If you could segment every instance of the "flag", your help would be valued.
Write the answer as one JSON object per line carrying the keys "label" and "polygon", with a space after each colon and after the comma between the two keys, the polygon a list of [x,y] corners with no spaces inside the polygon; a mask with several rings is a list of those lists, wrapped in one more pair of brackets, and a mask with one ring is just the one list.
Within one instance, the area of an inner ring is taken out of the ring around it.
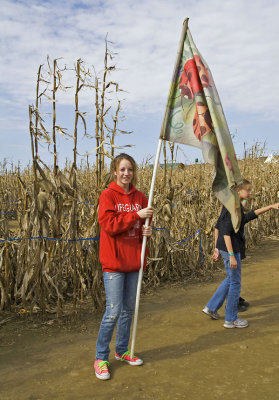
{"label": "flag", "polygon": [[223,110],[209,67],[195,45],[188,27],[188,18],[183,23],[182,35],[175,68],[171,84],[165,115],[160,134],[160,138],[173,142],[194,146],[202,150],[204,160],[215,166],[215,175],[212,187],[214,193],[221,202],[230,212],[234,229],[237,233],[240,226],[241,218],[240,202],[237,192],[234,188],[242,180],[229,130]]}

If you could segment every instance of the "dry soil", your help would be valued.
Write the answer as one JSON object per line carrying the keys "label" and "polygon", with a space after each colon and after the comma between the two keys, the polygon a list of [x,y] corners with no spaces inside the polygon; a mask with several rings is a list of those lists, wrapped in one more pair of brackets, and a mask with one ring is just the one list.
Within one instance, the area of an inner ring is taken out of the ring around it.
{"label": "dry soil", "polygon": [[114,340],[112,344],[111,363],[111,381],[97,381],[93,371],[93,362],[96,338],[102,314],[94,314],[88,304],[78,318],[47,319],[43,322],[38,315],[31,318],[26,314],[14,316],[6,313],[0,315],[0,393],[1,400],[57,400],[62,399],[73,400],[102,399],[169,399],[210,400],[214,399],[273,400],[279,399],[279,295],[278,291],[279,243],[275,238],[265,239],[256,249],[248,251],[248,256],[243,265],[243,277],[242,294],[250,303],[250,309],[240,315],[249,320],[250,326],[244,329],[227,329],[223,328],[224,318],[224,306],[220,311],[221,319],[216,321],[203,314],[201,310],[223,278],[223,272],[216,273],[210,282],[201,282],[165,287],[143,296],[141,300],[136,346],[136,354],[144,359],[144,365],[136,368],[113,359]]}

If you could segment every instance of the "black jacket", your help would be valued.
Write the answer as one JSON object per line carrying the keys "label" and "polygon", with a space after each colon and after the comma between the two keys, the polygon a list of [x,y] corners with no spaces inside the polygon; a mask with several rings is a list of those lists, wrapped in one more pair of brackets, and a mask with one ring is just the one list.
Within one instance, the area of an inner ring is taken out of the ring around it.
{"label": "black jacket", "polygon": [[238,232],[236,234],[232,226],[231,216],[228,210],[223,206],[220,215],[216,224],[215,228],[219,230],[219,233],[216,246],[219,250],[228,251],[224,239],[224,235],[231,236],[232,245],[234,253],[241,252],[241,259],[245,259],[245,240],[244,225],[254,219],[258,217],[253,210],[245,214],[241,204],[241,224]]}

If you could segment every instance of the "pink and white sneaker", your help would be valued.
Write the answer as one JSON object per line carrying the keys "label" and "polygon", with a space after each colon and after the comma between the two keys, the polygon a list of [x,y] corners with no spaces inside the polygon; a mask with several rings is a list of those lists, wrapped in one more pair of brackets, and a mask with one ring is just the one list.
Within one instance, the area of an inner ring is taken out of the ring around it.
{"label": "pink and white sneaker", "polygon": [[124,361],[131,365],[138,366],[143,364],[143,360],[135,356],[132,358],[131,359],[131,355],[130,351],[126,351],[124,354],[120,355],[119,356],[116,352],[115,355],[116,360]]}
{"label": "pink and white sneaker", "polygon": [[100,360],[102,359],[96,359],[94,363],[94,368],[96,377],[101,380],[106,380],[110,379],[109,366],[110,365],[108,361]]}

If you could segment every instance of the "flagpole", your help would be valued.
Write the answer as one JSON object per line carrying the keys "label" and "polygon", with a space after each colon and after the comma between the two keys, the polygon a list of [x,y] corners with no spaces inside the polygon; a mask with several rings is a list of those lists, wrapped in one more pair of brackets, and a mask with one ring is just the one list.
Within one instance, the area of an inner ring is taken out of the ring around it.
{"label": "flagpole", "polygon": [[166,107],[162,125],[161,127],[160,138],[164,139],[167,127],[167,122],[168,122],[171,110],[171,106],[170,103],[173,97],[173,95],[175,88],[175,83],[178,76],[180,64],[180,61],[182,56],[185,39],[187,32],[188,26],[188,22],[189,18],[186,18],[183,23],[183,26],[180,41],[176,59],[171,83],[168,96],[167,105]]}
{"label": "flagpole", "polygon": [[[131,347],[131,357],[134,358],[134,351],[136,334],[138,315],[140,296],[142,280],[144,264],[147,239],[147,237],[143,236],[142,248],[141,253],[141,267],[139,271],[138,280],[135,309],[134,316],[133,329]],[[152,203],[156,176],[159,163],[159,159],[161,151],[162,143],[163,139],[159,139],[155,161],[154,165],[153,172],[152,180],[150,190],[148,202],[148,207],[152,207]],[[145,221],[145,226],[149,226],[149,217]]]}
{"label": "flagpole", "polygon": [[[184,43],[188,27],[188,22],[189,18],[186,18],[183,23],[183,27],[176,60],[172,79],[171,86],[169,92],[167,104],[165,111],[158,144],[156,157],[153,172],[152,180],[150,190],[148,203],[148,207],[152,206],[153,195],[157,171],[162,144],[162,142],[165,136],[165,133],[171,109],[169,102],[172,98],[175,87],[174,83],[176,81],[180,65],[180,60],[182,55]],[[136,334],[138,315],[140,296],[142,280],[146,245],[147,241],[147,237],[143,235],[143,239],[141,255],[141,267],[139,271],[135,308],[134,317],[132,337],[131,346],[131,357],[134,358],[134,351]],[[148,226],[149,222],[149,217],[145,221],[145,226]]]}

